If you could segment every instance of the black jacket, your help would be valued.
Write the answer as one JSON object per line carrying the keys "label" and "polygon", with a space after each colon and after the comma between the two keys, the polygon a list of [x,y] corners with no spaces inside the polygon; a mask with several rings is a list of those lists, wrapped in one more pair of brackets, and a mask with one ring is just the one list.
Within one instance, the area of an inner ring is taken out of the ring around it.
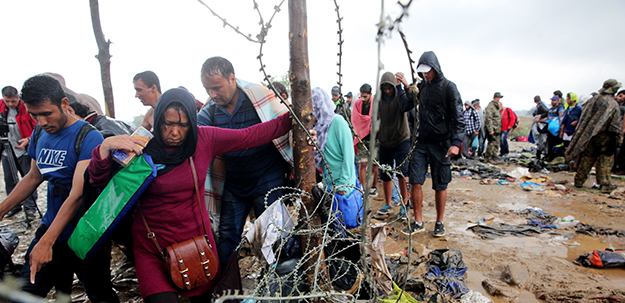
{"label": "black jacket", "polygon": [[[463,113],[464,109],[460,95],[455,84],[444,77],[437,58],[433,52],[429,51],[423,54],[420,58],[418,64],[425,64],[432,67],[436,71],[436,75],[431,82],[424,81],[418,84],[419,92],[417,96],[419,103],[418,117],[419,125],[417,137],[418,141],[431,142],[439,142],[444,140],[451,139],[452,145],[460,147],[465,129],[465,125]],[[423,74],[419,76],[423,79]]]}
{"label": "black jacket", "polygon": [[119,120],[112,119],[106,116],[101,116],[97,115],[92,119],[88,119],[86,120],[95,126],[98,131],[100,131],[104,138],[112,136],[127,134],[130,135],[135,131],[131,126],[124,122]]}
{"label": "black jacket", "polygon": [[545,104],[541,101],[542,102],[538,103],[533,115],[534,116],[540,115],[541,119],[547,118],[549,110]]}

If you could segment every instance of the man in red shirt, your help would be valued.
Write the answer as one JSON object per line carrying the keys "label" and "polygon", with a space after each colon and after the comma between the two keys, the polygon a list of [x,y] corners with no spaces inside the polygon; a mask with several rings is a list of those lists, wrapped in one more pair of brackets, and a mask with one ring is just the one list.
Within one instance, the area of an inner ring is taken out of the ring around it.
{"label": "man in red shirt", "polygon": [[[24,104],[20,98],[17,89],[11,86],[7,86],[2,89],[2,95],[3,99],[0,100],[0,112],[4,121],[8,123],[9,128],[8,139],[12,146],[13,151],[9,150],[2,151],[2,164],[7,195],[9,195],[15,187],[19,180],[15,179],[13,171],[10,168],[9,160],[12,152],[15,156],[15,164],[20,167],[24,175],[29,172],[31,165],[31,159],[27,152],[27,147],[30,141],[30,137],[34,128],[37,124],[28,113]],[[37,193],[36,191],[23,201],[25,212],[25,218],[29,222],[35,219]],[[10,218],[22,210],[22,204],[20,204],[7,213],[6,217]]]}
{"label": "man in red shirt", "polygon": [[508,155],[509,151],[508,138],[509,133],[513,131],[516,127],[517,116],[511,108],[502,106],[501,114],[502,124],[502,132],[500,138],[500,156]]}

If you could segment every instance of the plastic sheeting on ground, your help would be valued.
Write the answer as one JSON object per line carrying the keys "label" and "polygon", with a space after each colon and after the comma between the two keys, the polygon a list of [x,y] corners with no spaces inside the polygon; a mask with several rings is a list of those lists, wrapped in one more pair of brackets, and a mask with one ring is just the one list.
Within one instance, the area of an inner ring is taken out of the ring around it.
{"label": "plastic sheeting on ground", "polygon": [[606,268],[617,267],[625,267],[625,249],[616,249],[618,250],[606,251],[599,251],[595,250],[591,253],[580,255],[574,262],[581,265],[588,267]]}
{"label": "plastic sheeting on ground", "polygon": [[371,230],[372,240],[370,244],[366,244],[367,253],[372,257],[372,277],[376,282],[380,291],[385,295],[390,295],[396,285],[392,282],[392,277],[386,265],[384,249],[383,246],[386,240],[387,236],[386,228],[384,223],[380,223],[371,226]]}
{"label": "plastic sheeting on ground", "polygon": [[254,250],[260,251],[265,258],[268,264],[273,264],[276,260],[272,245],[282,236],[293,230],[294,223],[285,205],[281,201],[277,201],[271,204],[254,223],[254,227],[249,230],[246,235],[247,240],[251,243]]}

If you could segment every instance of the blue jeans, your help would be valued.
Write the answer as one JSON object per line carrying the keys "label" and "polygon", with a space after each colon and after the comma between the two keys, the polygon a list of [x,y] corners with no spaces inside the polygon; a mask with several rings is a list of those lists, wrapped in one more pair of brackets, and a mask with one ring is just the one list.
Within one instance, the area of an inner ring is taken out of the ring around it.
{"label": "blue jeans", "polygon": [[502,156],[508,154],[509,152],[508,137],[510,130],[502,131],[502,132],[500,136],[500,156]]}
{"label": "blue jeans", "polygon": [[[265,211],[265,196],[266,192],[259,196],[251,198],[244,198],[236,196],[228,190],[224,189],[221,206],[219,230],[219,237],[217,245],[217,249],[221,268],[224,269],[231,254],[240,243],[244,225],[247,217],[252,207],[254,207],[254,213],[257,218]],[[284,190],[276,190],[271,193],[267,200],[268,206],[284,194]]]}

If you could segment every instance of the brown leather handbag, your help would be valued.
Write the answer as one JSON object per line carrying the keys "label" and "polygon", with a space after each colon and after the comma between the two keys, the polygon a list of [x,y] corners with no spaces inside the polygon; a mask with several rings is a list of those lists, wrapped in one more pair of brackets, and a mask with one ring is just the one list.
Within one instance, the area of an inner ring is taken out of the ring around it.
{"label": "brown leather handbag", "polygon": [[[185,290],[190,290],[210,282],[217,274],[219,262],[212,250],[212,246],[208,239],[207,234],[200,236],[178,243],[174,243],[166,248],[166,253],[162,250],[155,237],[155,235],[150,229],[142,213],[141,216],[148,233],[147,235],[155,244],[164,259],[165,268],[169,273],[174,284],[179,288]],[[193,160],[191,156],[189,159],[194,181],[196,193],[201,216],[202,210],[197,177]],[[206,234],[206,225],[202,215],[202,222]]]}

